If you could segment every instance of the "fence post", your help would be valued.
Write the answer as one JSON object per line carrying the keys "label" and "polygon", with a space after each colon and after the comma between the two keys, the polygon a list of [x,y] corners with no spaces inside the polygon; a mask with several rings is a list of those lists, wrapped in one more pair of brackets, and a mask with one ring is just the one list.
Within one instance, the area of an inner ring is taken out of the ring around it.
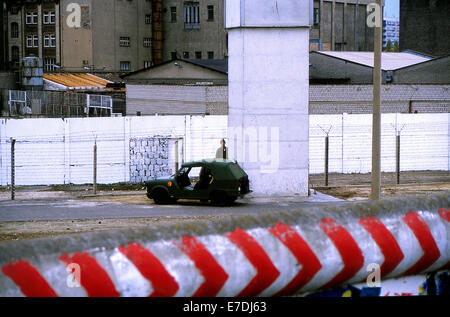
{"label": "fence post", "polygon": [[328,178],[329,160],[329,135],[327,134],[325,138],[325,166],[324,170],[325,174],[325,186],[328,186]]}
{"label": "fence post", "polygon": [[175,142],[175,174],[178,170],[179,162],[179,142],[178,138]]}
{"label": "fence post", "polygon": [[396,184],[400,184],[400,133],[396,135]]}
{"label": "fence post", "polygon": [[93,191],[94,195],[96,195],[97,189],[97,146],[96,141],[95,139],[93,154]]}
{"label": "fence post", "polygon": [[11,141],[11,200],[15,200],[15,144],[16,140],[12,138],[10,139]]}

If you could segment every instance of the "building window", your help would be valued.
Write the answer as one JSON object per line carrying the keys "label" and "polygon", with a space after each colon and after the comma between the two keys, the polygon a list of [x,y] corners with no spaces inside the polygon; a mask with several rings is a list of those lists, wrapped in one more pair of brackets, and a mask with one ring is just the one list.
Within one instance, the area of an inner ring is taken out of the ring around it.
{"label": "building window", "polygon": [[313,17],[313,24],[314,26],[318,26],[320,23],[320,8],[314,8]]}
{"label": "building window", "polygon": [[38,47],[39,42],[38,37],[37,35],[29,35],[28,37],[27,35],[26,46],[29,48]]}
{"label": "building window", "polygon": [[208,5],[207,7],[208,17],[207,21],[214,21],[214,6],[212,5]]}
{"label": "building window", "polygon": [[49,34],[45,34],[44,37],[44,47],[50,47],[50,36]]}
{"label": "building window", "polygon": [[14,22],[12,23],[11,24],[11,38],[18,38],[19,36],[19,27],[18,23]]}
{"label": "building window", "polygon": [[152,66],[152,62],[150,61],[144,61],[144,68],[148,68]]}
{"label": "building window", "polygon": [[55,12],[53,11],[49,12],[44,12],[44,16],[43,23],[46,24],[55,24]]}
{"label": "building window", "polygon": [[26,45],[28,48],[33,47],[33,36],[27,36],[26,43]]}
{"label": "building window", "polygon": [[198,59],[202,59],[202,52],[200,51],[196,51],[195,54],[195,58]]}
{"label": "building window", "polygon": [[19,47],[17,46],[12,46],[11,51],[11,56],[12,62],[19,62],[20,57],[19,54]]}
{"label": "building window", "polygon": [[38,14],[35,12],[27,12],[26,15],[26,24],[37,24],[38,22]]}
{"label": "building window", "polygon": [[53,34],[45,34],[44,37],[44,47],[56,47],[56,36]]}
{"label": "building window", "polygon": [[150,24],[152,23],[152,19],[151,14],[146,14],[145,17],[145,24]]}
{"label": "building window", "polygon": [[172,23],[177,22],[177,8],[175,7],[170,7],[171,20],[170,20]]}
{"label": "building window", "polygon": [[129,61],[121,61],[120,64],[120,70],[123,71],[130,71],[131,69],[131,62]]}
{"label": "building window", "polygon": [[171,52],[171,60],[173,60],[177,59],[177,52]]}
{"label": "building window", "polygon": [[184,1],[184,15],[185,29],[190,29],[199,28],[200,26],[200,21],[199,2],[186,1],[185,3]]}
{"label": "building window", "polygon": [[120,37],[119,45],[122,47],[130,47],[130,37]]}
{"label": "building window", "polygon": [[208,54],[208,59],[214,59],[214,52],[213,51],[209,51]]}
{"label": "building window", "polygon": [[144,47],[151,47],[151,38],[149,37],[145,37],[144,40]]}
{"label": "building window", "polygon": [[44,70],[47,72],[54,71],[55,69],[56,62],[56,58],[44,58]]}
{"label": "building window", "polygon": [[189,59],[189,52],[183,52],[183,58],[188,59]]}
{"label": "building window", "polygon": [[51,34],[50,37],[51,47],[56,47],[56,38],[55,34]]}

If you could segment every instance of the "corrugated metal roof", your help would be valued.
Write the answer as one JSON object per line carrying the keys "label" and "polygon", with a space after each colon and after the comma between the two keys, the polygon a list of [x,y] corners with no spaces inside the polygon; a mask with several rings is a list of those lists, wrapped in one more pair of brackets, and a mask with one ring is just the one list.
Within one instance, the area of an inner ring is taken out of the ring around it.
{"label": "corrugated metal roof", "polygon": [[[433,58],[421,55],[405,52],[393,53],[389,52],[383,52],[381,60],[381,68],[386,71],[390,70],[394,70],[417,64],[431,60]],[[352,62],[370,67],[373,67],[374,63],[374,53],[372,52],[341,51],[315,51],[317,53]]]}
{"label": "corrugated metal roof", "polygon": [[101,78],[97,76],[87,73],[48,73],[43,75],[44,79],[53,83],[64,86],[68,89],[106,89],[106,85],[113,82]]}

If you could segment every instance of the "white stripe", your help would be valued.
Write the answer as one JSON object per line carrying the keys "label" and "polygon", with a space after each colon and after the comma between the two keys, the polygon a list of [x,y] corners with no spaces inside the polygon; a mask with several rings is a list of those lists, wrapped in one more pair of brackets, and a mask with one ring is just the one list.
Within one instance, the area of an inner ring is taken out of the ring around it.
{"label": "white stripe", "polygon": [[387,279],[395,276],[399,276],[411,267],[420,259],[423,254],[423,251],[416,237],[411,229],[406,225],[401,216],[393,217],[380,219],[381,222],[383,222],[387,229],[392,233],[404,255],[403,259],[392,272],[384,277]]}
{"label": "white stripe", "polygon": [[378,264],[380,267],[384,261],[384,256],[381,251],[377,243],[373,240],[371,235],[361,226],[356,222],[352,222],[347,225],[342,225],[348,232],[353,238],[355,242],[361,250],[364,261],[363,265],[359,271],[351,278],[346,282],[348,283],[359,282],[366,278],[371,272],[367,271],[369,264],[374,263]]}
{"label": "white stripe", "polygon": [[197,238],[197,240],[204,244],[207,249],[227,273],[229,276],[225,284],[217,295],[219,297],[230,297],[238,295],[250,282],[256,274],[256,271],[240,249],[225,236],[213,235],[209,235],[207,236]]}
{"label": "white stripe", "polygon": [[340,254],[332,242],[324,232],[317,226],[317,228],[310,228],[310,230],[302,230],[299,225],[293,227],[306,242],[317,257],[320,262],[322,267],[310,281],[301,290],[304,292],[315,290],[324,285],[331,280],[341,271],[344,266]]}
{"label": "white stripe", "polygon": [[151,284],[147,279],[145,279],[139,271],[131,261],[116,248],[110,256],[110,260],[111,264],[114,274],[114,281],[117,281],[117,289],[123,297],[145,297],[150,295],[153,291]]}
{"label": "white stripe", "polygon": [[205,280],[194,264],[181,250],[170,241],[160,241],[143,245],[147,248],[159,259],[166,269],[175,279],[179,286],[179,289],[175,296],[180,297],[188,297],[192,296]]}
{"label": "white stripe", "polygon": [[[66,264],[63,262],[58,260],[59,254],[58,256],[48,256],[42,257],[38,264],[33,262],[34,261],[29,261],[31,265],[35,266],[36,268],[47,281],[59,297],[86,297],[87,293],[81,285],[78,287],[70,287],[70,281],[74,281],[72,273],[66,270]],[[81,270],[80,274],[81,280],[83,277],[83,273]]]}
{"label": "white stripe", "polygon": [[433,237],[440,252],[440,256],[436,262],[425,270],[429,272],[437,270],[448,262],[450,257],[450,224],[440,217],[439,213],[433,213],[424,211],[419,213],[426,223]]}
{"label": "white stripe", "polygon": [[301,268],[301,266],[289,250],[281,241],[271,234],[268,230],[257,228],[248,231],[248,234],[254,238],[264,250],[274,265],[280,273],[277,279],[260,294],[258,296],[269,296],[273,295],[285,287],[296,275]]}

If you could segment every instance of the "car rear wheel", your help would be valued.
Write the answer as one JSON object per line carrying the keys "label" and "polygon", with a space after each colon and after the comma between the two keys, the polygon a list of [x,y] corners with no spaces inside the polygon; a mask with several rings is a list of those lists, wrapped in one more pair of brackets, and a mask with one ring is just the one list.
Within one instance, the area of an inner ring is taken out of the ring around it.
{"label": "car rear wheel", "polygon": [[215,192],[211,193],[211,201],[212,205],[217,206],[223,206],[227,205],[228,199],[229,199],[226,193],[222,191],[213,191]]}
{"label": "car rear wheel", "polygon": [[236,201],[238,197],[236,196],[228,196],[227,199],[226,203],[228,204],[226,205],[230,205],[232,204]]}
{"label": "car rear wheel", "polygon": [[161,188],[159,188],[152,191],[151,195],[153,199],[156,204],[166,204],[171,202],[170,196],[169,195],[167,191]]}

